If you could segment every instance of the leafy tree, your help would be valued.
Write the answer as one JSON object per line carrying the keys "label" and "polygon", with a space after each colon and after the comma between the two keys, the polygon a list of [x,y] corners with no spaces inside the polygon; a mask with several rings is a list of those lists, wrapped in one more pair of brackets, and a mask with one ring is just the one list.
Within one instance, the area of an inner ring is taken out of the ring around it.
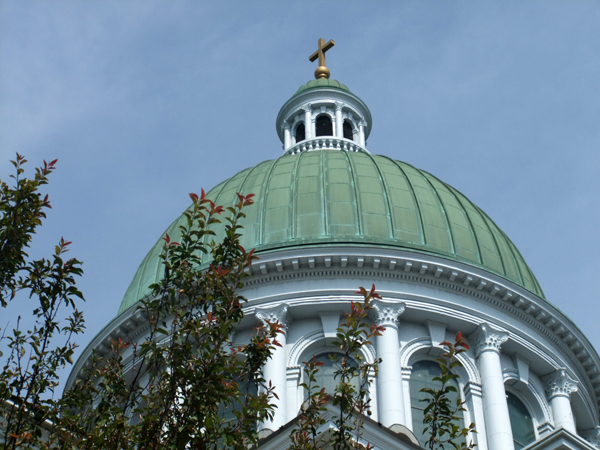
{"label": "leafy tree", "polygon": [[[203,191],[201,196],[190,194],[193,204],[185,213],[187,223],[180,228],[181,237],[177,243],[166,235],[162,257],[165,278],[152,286],[152,294],[139,305],[138,310],[150,324],[149,333],[139,342],[114,341],[109,355],[102,359],[98,354],[84,380],[66,394],[64,401],[65,412],[59,423],[60,431],[52,444],[81,449],[127,449],[134,448],[157,449],[208,449],[227,448],[244,449],[258,441],[257,423],[272,417],[274,407],[270,402],[274,390],[264,380],[262,368],[277,343],[276,337],[282,331],[279,323],[257,328],[248,345],[237,345],[229,340],[243,317],[242,305],[246,300],[237,293],[248,275],[246,271],[256,257],[239,245],[240,227],[238,222],[244,215],[242,209],[252,203],[252,195],[244,196],[238,194],[238,204],[225,209],[208,200]],[[218,243],[213,242],[211,226],[219,221],[220,213],[226,213],[224,240]],[[211,264],[203,265],[201,255],[207,255]],[[125,356],[131,360],[127,371]]]}
{"label": "leafy tree", "polygon": [[472,449],[477,445],[472,442],[466,443],[470,432],[476,433],[475,426],[472,422],[467,428],[458,426],[460,422],[459,412],[465,411],[464,403],[458,398],[454,405],[450,398],[452,392],[457,392],[457,388],[450,382],[460,377],[451,370],[462,365],[455,357],[459,354],[465,352],[470,349],[461,332],[457,332],[454,344],[445,340],[440,344],[448,349],[440,358],[436,359],[441,369],[441,375],[432,379],[442,384],[436,389],[426,387],[420,390],[429,397],[420,401],[428,403],[424,410],[424,422],[425,428],[422,430],[430,436],[425,443],[425,448],[432,450],[442,450],[452,448],[456,450],[463,450]]}
{"label": "leafy tree", "polygon": [[58,382],[58,369],[72,363],[72,356],[76,345],[72,340],[73,336],[82,332],[84,327],[83,317],[76,305],[76,300],[84,298],[76,286],[76,278],[82,275],[81,263],[75,259],[63,259],[70,243],[61,238],[50,259],[31,260],[26,252],[38,227],[46,216],[46,209],[51,207],[47,196],[42,196],[39,189],[48,182],[48,177],[55,168],[56,160],[37,168],[32,178],[26,178],[23,166],[28,162],[18,153],[15,160],[11,162],[16,170],[12,187],[0,180],[0,307],[6,308],[11,301],[18,301],[27,296],[37,302],[33,312],[33,323],[23,328],[21,317],[17,318],[16,327],[8,335],[5,329],[0,338],[0,343],[6,351],[5,357],[0,349],[2,372],[0,376],[0,450],[40,446],[44,427],[56,419],[59,405],[52,397]]}
{"label": "leafy tree", "polygon": [[[344,450],[364,447],[359,443],[362,436],[363,420],[364,415],[370,415],[370,400],[368,392],[370,382],[369,375],[377,372],[377,366],[380,360],[369,363],[364,360],[362,349],[372,344],[371,339],[384,331],[384,327],[366,321],[368,314],[373,308],[371,300],[381,298],[373,285],[370,291],[360,286],[358,293],[363,296],[363,302],[352,302],[350,312],[344,314],[344,320],[339,328],[333,345],[338,346],[341,352],[330,355],[337,369],[333,375],[337,383],[331,400],[334,406],[339,407],[339,414],[335,420],[336,427],[332,436],[331,443],[334,450]],[[293,431],[291,435],[292,444],[291,449],[297,450],[302,449],[311,450],[319,448],[317,430],[324,422],[320,414],[325,409],[324,405],[330,399],[323,388],[316,385],[316,375],[321,365],[314,360],[305,364],[304,370],[307,382],[301,384],[308,391],[308,398],[301,408],[299,424]],[[355,360],[356,366],[350,362]],[[368,444],[367,449],[372,448]]]}

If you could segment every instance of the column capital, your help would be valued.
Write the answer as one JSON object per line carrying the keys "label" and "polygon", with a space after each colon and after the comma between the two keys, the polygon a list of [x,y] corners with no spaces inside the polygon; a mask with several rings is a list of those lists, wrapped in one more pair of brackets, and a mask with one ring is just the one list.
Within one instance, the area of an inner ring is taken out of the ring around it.
{"label": "column capital", "polygon": [[288,305],[282,304],[274,307],[262,308],[256,308],[255,311],[256,318],[260,321],[263,326],[265,326],[271,323],[279,322],[283,327],[283,331],[287,333],[288,326],[290,321],[288,315]]}
{"label": "column capital", "polygon": [[283,129],[289,131],[291,129],[290,124],[286,121],[287,122],[283,122]]}
{"label": "column capital", "polygon": [[312,111],[312,107],[311,103],[307,103],[301,106],[302,110],[304,110],[306,112],[310,112]]}
{"label": "column capital", "polygon": [[335,102],[335,110],[338,111],[342,111],[343,103],[339,102]]}
{"label": "column capital", "polygon": [[562,368],[542,378],[546,386],[546,391],[549,400],[555,397],[560,396],[570,397],[570,394],[578,391],[578,382],[570,376],[565,368]]}
{"label": "column capital", "polygon": [[400,303],[381,300],[372,301],[374,319],[380,326],[389,326],[398,327],[398,317],[404,312],[406,307],[404,303]]}
{"label": "column capital", "polygon": [[496,329],[487,323],[481,323],[476,330],[471,336],[471,340],[477,358],[482,353],[486,351],[493,351],[500,354],[500,348],[502,344],[508,340],[508,332]]}

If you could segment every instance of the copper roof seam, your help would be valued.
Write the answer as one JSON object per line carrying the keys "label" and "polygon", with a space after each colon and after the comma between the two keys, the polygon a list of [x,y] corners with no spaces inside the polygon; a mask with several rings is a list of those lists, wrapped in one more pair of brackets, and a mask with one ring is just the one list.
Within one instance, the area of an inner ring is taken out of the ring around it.
{"label": "copper roof seam", "polygon": [[292,155],[297,158],[295,162],[294,167],[292,171],[292,183],[290,188],[292,192],[291,193],[290,223],[291,231],[291,239],[295,240],[297,236],[296,224],[297,222],[297,198],[298,194],[297,189],[297,169],[300,163],[300,160],[305,152],[301,152],[301,153],[297,155]]}
{"label": "copper roof seam", "polygon": [[362,235],[363,228],[362,219],[362,212],[359,199],[357,188],[357,184],[355,179],[355,175],[356,171],[355,172],[354,166],[349,156],[348,152],[342,152],[346,157],[350,171],[351,176],[350,179],[352,184],[357,214],[357,221],[358,231],[357,235]]}
{"label": "copper roof seam", "polygon": [[388,223],[390,227],[389,237],[393,239],[394,237],[395,221],[392,213],[392,209],[389,197],[387,190],[387,185],[384,181],[384,178],[381,170],[373,155],[367,154],[374,164],[379,175],[379,179],[386,202],[387,206],[389,222]]}
{"label": "copper roof seam", "polygon": [[441,180],[428,172],[424,172],[427,176],[431,176],[441,184],[455,197],[457,201],[461,206],[471,229],[472,235],[474,239],[477,249],[477,256],[479,264],[484,265],[480,246],[475,229],[470,216],[463,203],[461,197],[465,198],[465,197],[446,183]]}
{"label": "copper roof seam", "polygon": [[[415,193],[413,185],[404,169],[401,166],[401,163],[387,156],[383,155],[378,155],[389,160],[397,167],[404,177],[406,181],[409,186],[416,208],[419,224],[421,231],[422,240],[421,245],[427,245],[424,225],[419,203]],[[409,166],[416,170],[419,170],[411,166],[407,164]],[[402,163],[403,164],[407,163]]]}
{"label": "copper roof seam", "polygon": [[330,236],[329,230],[328,209],[327,195],[326,170],[324,162],[324,158],[325,152],[321,151],[320,157],[320,161],[321,171],[320,169],[321,177],[321,183],[323,195],[322,194],[324,207],[323,210],[323,227],[325,235]]}
{"label": "copper roof seam", "polygon": [[428,177],[426,172],[419,171],[420,175],[424,178],[429,186],[430,186],[439,202],[442,212],[444,218],[446,223],[446,227],[448,231],[450,244],[451,248],[451,252],[456,255],[458,255],[456,250],[456,246],[454,240],[454,236],[452,231],[452,227],[449,220],[444,203],[436,188],[433,185],[431,181]]}
{"label": "copper roof seam", "polygon": [[260,206],[257,205],[259,209],[259,215],[258,222],[260,226],[260,232],[258,233],[258,237],[259,241],[257,247],[263,243],[265,223],[264,219],[265,213],[265,206],[268,195],[271,178],[272,173],[276,164],[280,159],[270,160],[271,166],[266,173],[265,177],[264,186],[264,191],[261,197],[260,202]]}

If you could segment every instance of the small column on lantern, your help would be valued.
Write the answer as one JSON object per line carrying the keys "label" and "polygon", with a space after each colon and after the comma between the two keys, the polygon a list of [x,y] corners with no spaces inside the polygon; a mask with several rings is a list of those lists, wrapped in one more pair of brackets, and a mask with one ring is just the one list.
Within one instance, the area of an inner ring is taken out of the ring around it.
{"label": "small column on lantern", "polygon": [[339,138],[343,138],[343,128],[342,107],[342,103],[336,101],[335,106],[335,137]]}
{"label": "small column on lantern", "polygon": [[304,118],[305,132],[305,139],[309,139],[315,136],[314,123],[311,119],[312,119],[312,108],[310,103],[303,105],[302,109],[304,110],[305,120]]}
{"label": "small column on lantern", "polygon": [[286,150],[290,148],[292,144],[291,143],[291,133],[290,126],[287,122],[283,124],[284,130],[284,150]]}

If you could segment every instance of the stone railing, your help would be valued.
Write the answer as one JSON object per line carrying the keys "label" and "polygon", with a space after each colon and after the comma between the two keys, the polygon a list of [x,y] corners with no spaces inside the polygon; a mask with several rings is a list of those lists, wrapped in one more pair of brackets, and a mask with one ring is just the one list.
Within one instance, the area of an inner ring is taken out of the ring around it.
{"label": "stone railing", "polygon": [[360,152],[369,153],[365,148],[350,140],[331,136],[321,136],[321,137],[306,139],[292,146],[285,151],[283,155],[291,155],[309,151],[320,150],[338,150],[352,152]]}

